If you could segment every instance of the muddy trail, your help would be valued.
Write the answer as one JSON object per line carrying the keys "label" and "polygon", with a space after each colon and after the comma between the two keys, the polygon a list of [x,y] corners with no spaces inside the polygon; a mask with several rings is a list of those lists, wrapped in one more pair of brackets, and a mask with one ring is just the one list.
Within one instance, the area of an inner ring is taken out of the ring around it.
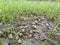
{"label": "muddy trail", "polygon": [[[37,15],[29,14],[25,14],[21,16],[22,19],[21,20],[17,20],[15,19],[14,23],[12,25],[8,24],[4,24],[0,23],[0,29],[1,27],[0,34],[0,38],[2,42],[2,45],[44,45],[45,41],[47,38],[48,34],[52,29],[53,26],[55,22],[55,20],[51,20],[47,19],[48,18],[44,15],[41,16]],[[51,34],[50,39],[49,37],[48,44],[46,45],[58,45],[60,41],[58,38],[59,35],[60,37],[59,27],[58,30],[53,34]]]}

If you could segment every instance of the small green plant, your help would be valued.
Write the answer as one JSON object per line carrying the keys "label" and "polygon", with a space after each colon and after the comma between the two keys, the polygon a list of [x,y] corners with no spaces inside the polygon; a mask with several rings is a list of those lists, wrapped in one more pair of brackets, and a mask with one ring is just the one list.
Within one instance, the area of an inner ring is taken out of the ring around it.
{"label": "small green plant", "polygon": [[0,45],[2,45],[1,39],[0,41]]}
{"label": "small green plant", "polygon": [[[48,33],[47,40],[46,38],[45,45],[49,44],[48,43],[48,41],[52,33],[53,34],[54,34],[56,30],[56,29],[60,23],[60,14],[57,19],[57,20],[53,26],[52,30]],[[59,38],[59,37],[58,36],[58,38]]]}
{"label": "small green plant", "polygon": [[14,29],[13,25],[11,25],[9,26],[10,30],[9,28],[10,33],[12,33]]}

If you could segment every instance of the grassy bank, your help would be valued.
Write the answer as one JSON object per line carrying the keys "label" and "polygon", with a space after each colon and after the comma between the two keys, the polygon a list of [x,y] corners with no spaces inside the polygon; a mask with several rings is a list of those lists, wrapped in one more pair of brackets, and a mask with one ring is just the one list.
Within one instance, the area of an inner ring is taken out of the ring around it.
{"label": "grassy bank", "polygon": [[35,1],[19,1],[21,2],[17,1],[7,1],[3,2],[0,2],[0,20],[4,20],[5,21],[7,19],[9,19],[11,23],[13,21],[14,17],[14,16],[18,16],[16,15],[21,16],[21,12],[22,14],[25,10],[25,12],[35,13],[39,15],[46,14],[46,16],[50,19],[54,17],[57,17],[60,13],[59,9],[60,11],[60,3],[54,2],[45,2],[39,1],[41,2]]}

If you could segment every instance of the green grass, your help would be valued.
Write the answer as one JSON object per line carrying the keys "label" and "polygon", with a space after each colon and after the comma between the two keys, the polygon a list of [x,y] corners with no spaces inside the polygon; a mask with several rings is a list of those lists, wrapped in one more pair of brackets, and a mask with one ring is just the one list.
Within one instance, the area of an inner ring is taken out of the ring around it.
{"label": "green grass", "polygon": [[9,1],[3,1],[5,2],[0,2],[0,20],[6,21],[7,19],[11,22],[13,22],[14,18],[14,17],[18,15],[19,16],[21,16],[21,13],[25,12],[24,11],[32,13],[36,13],[36,14],[40,15],[44,13],[45,13],[48,18],[51,19],[54,17],[56,17],[60,15],[60,10],[59,12],[60,8],[60,3],[54,2],[44,2],[40,1],[42,2],[34,1],[19,1],[21,2],[17,1],[11,1],[7,2]]}
{"label": "green grass", "polygon": [[[51,35],[51,34],[55,35],[56,28],[59,26],[60,22],[60,15],[57,19],[57,20],[53,26],[52,30],[48,33],[47,40],[46,38],[45,45],[49,44],[48,43],[48,41]],[[57,39],[59,40],[60,43],[60,37],[59,35]],[[58,43],[57,45],[59,45]]]}
{"label": "green grass", "polygon": [[0,45],[2,45],[1,38],[0,40]]}

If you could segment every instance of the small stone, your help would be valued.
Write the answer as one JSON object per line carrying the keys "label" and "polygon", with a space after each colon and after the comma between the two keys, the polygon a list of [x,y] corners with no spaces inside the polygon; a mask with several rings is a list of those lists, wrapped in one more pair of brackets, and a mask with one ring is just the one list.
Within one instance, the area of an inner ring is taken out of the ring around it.
{"label": "small stone", "polygon": [[23,28],[21,32],[25,32],[25,28],[24,30]]}
{"label": "small stone", "polygon": [[15,40],[16,38],[16,40],[19,39],[19,36],[16,36]]}
{"label": "small stone", "polygon": [[38,19],[38,21],[41,21],[41,19]]}
{"label": "small stone", "polygon": [[1,23],[0,23],[1,26],[3,24]]}
{"label": "small stone", "polygon": [[32,36],[32,34],[29,34],[28,37],[31,38]]}
{"label": "small stone", "polygon": [[0,34],[3,34],[2,30],[1,32],[0,30]]}
{"label": "small stone", "polygon": [[31,35],[33,32],[31,29],[30,31]]}
{"label": "small stone", "polygon": [[44,24],[49,27],[49,24],[48,23]]}
{"label": "small stone", "polygon": [[27,25],[23,28],[28,28],[28,25]]}
{"label": "small stone", "polygon": [[35,33],[39,33],[41,31],[35,30],[32,31]]}
{"label": "small stone", "polygon": [[50,27],[48,27],[48,29],[53,29]]}
{"label": "small stone", "polygon": [[38,21],[37,20],[34,21],[37,25]]}
{"label": "small stone", "polygon": [[20,26],[20,28],[23,28],[23,26]]}
{"label": "small stone", "polygon": [[35,22],[30,22],[34,25],[35,25]]}
{"label": "small stone", "polygon": [[12,39],[13,37],[12,33],[11,35],[10,33],[8,36],[9,39]]}
{"label": "small stone", "polygon": [[21,44],[22,42],[21,38],[20,40],[19,38],[18,43]]}
{"label": "small stone", "polygon": [[18,34],[21,36],[24,34],[20,33]]}
{"label": "small stone", "polygon": [[36,29],[38,27],[36,25],[32,25],[32,28]]}

